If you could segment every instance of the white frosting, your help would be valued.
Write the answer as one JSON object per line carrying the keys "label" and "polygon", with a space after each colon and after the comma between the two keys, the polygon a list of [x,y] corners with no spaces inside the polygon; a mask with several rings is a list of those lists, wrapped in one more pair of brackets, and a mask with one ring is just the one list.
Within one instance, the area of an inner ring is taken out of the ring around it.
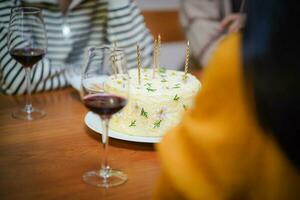
{"label": "white frosting", "polygon": [[[184,76],[184,72],[178,71],[161,69],[160,72],[156,72],[155,78],[153,78],[153,70],[151,69],[145,68],[141,70],[141,84],[138,83],[138,69],[133,69],[129,71],[130,81],[129,99],[128,104],[121,112],[113,116],[110,123],[110,128],[116,131],[130,135],[147,136],[161,136],[169,129],[176,125],[180,120],[183,112],[188,108],[192,106],[194,97],[200,88],[201,84],[197,78],[188,73],[186,79]],[[105,84],[105,89],[116,94],[124,95],[124,90],[128,89],[124,86],[124,82],[120,76],[110,76]]]}

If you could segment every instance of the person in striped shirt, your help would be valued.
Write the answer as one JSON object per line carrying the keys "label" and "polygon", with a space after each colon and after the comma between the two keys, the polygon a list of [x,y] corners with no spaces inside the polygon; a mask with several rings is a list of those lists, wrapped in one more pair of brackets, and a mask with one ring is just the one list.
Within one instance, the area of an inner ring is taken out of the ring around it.
{"label": "person in striped shirt", "polygon": [[74,66],[79,66],[82,62],[84,54],[89,46],[98,46],[104,44],[110,44],[117,42],[118,47],[125,49],[129,69],[136,66],[136,44],[139,43],[144,66],[150,66],[151,62],[152,48],[153,39],[145,25],[144,20],[139,10],[134,1],[130,0],[22,0],[5,0],[0,2],[0,94],[16,95],[26,93],[25,71],[20,64],[13,59],[8,52],[7,43],[9,20],[11,7],[24,6],[37,7],[42,9],[48,40],[48,46],[46,55],[32,70],[31,76],[32,92],[39,92],[52,90],[62,88],[68,86],[67,71]]}

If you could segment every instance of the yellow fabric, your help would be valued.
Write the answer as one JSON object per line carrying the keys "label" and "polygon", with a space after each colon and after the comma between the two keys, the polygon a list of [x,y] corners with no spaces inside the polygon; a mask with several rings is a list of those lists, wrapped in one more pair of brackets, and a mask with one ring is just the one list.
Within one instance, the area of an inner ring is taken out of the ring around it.
{"label": "yellow fabric", "polygon": [[273,200],[282,199],[286,200],[295,199],[300,199],[300,178],[299,171],[292,166],[280,150],[273,138],[262,130],[257,123],[251,99],[246,92],[240,58],[240,34],[233,34],[224,40],[216,51],[203,77],[203,87],[197,97],[195,107],[186,113],[181,124],[167,134],[157,147],[160,160],[162,164],[162,174],[160,178],[153,199],[202,199],[206,200],[225,199],[256,199]]}

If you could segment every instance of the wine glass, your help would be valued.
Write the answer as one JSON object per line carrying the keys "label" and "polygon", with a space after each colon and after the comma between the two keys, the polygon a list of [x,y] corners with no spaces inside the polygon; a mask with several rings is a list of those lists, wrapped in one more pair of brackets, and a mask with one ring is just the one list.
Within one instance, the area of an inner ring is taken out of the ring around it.
{"label": "wine glass", "polygon": [[109,46],[100,46],[102,47],[89,48],[86,62],[83,66],[82,81],[83,99],[85,106],[95,113],[99,115],[102,123],[102,140],[103,152],[101,168],[91,171],[86,172],[83,176],[83,180],[87,183],[94,186],[108,188],[122,184],[127,181],[127,176],[123,172],[111,169],[108,163],[108,150],[109,140],[108,131],[110,118],[125,107],[127,103],[129,86],[129,79],[125,57],[123,51],[120,49],[113,48]]}
{"label": "wine glass", "polygon": [[46,113],[44,111],[34,108],[33,108],[31,100],[31,70],[36,63],[43,58],[46,52],[47,44],[47,40],[44,22],[43,21],[42,12],[40,9],[32,7],[18,7],[11,10],[8,35],[8,49],[11,56],[18,62],[22,65],[25,71],[27,91],[26,100],[26,104],[24,108],[15,112],[12,114],[14,118],[25,120],[33,120],[38,119],[44,117]]}

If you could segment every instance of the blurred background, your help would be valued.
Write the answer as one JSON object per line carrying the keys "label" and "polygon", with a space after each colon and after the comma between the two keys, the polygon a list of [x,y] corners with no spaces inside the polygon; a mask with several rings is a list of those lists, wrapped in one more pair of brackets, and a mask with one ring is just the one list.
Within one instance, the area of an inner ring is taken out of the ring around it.
{"label": "blurred background", "polygon": [[161,61],[161,65],[166,68],[171,69],[182,69],[184,61],[185,53],[185,40],[183,32],[180,24],[178,11],[179,7],[179,0],[136,0],[139,7],[142,11],[146,24],[153,36],[155,37],[159,34],[161,34],[162,40]]}

